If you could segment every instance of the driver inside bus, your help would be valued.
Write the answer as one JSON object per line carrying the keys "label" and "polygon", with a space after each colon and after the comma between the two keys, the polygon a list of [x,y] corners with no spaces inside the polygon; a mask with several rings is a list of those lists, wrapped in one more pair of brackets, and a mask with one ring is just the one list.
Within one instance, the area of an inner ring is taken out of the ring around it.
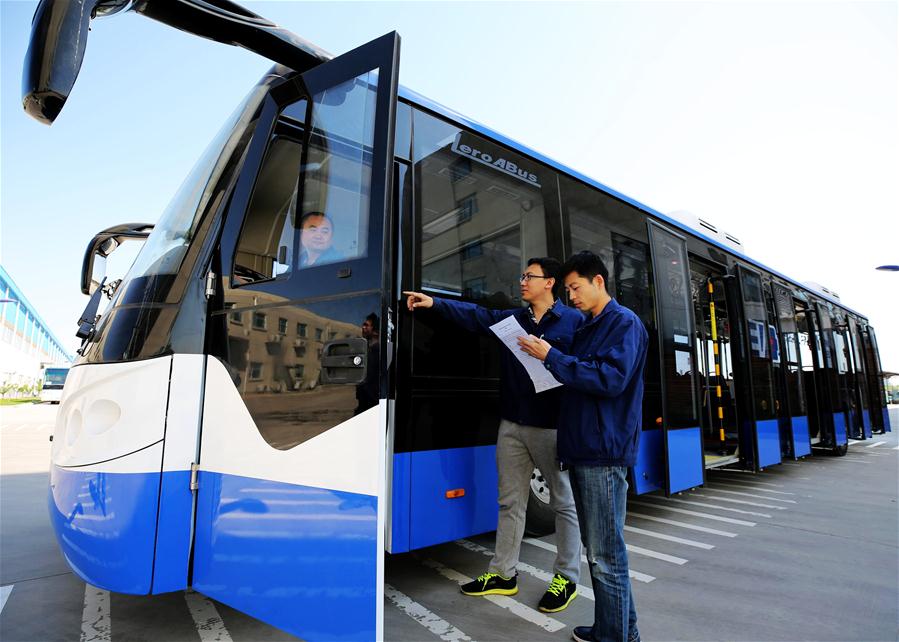
{"label": "driver inside bus", "polygon": [[299,267],[306,267],[338,261],[345,257],[333,247],[333,233],[334,229],[333,222],[324,212],[312,211],[303,215],[301,219],[301,247],[299,259]]}

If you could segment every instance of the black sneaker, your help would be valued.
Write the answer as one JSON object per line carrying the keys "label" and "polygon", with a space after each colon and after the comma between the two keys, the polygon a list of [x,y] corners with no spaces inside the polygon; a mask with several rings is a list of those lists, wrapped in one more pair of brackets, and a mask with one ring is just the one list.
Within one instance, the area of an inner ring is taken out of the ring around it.
{"label": "black sneaker", "polygon": [[539,602],[538,607],[540,611],[551,613],[560,611],[565,609],[577,595],[576,585],[561,574],[555,574],[551,581],[547,590]]}
{"label": "black sneaker", "polygon": [[594,639],[592,634],[593,628],[592,626],[581,626],[579,627],[575,627],[572,632],[572,639],[578,642],[593,642]]}
{"label": "black sneaker", "polygon": [[492,595],[514,595],[518,593],[517,582],[517,574],[510,578],[505,578],[496,573],[487,572],[481,575],[475,580],[461,586],[461,592],[467,595],[475,596]]}

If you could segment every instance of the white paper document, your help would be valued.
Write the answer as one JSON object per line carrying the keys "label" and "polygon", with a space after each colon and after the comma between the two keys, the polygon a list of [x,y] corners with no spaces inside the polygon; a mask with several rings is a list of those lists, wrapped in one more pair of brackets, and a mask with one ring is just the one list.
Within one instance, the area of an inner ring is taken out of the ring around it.
{"label": "white paper document", "polygon": [[489,327],[500,340],[517,358],[523,365],[532,381],[536,392],[539,393],[562,385],[551,374],[545,367],[541,361],[521,351],[518,341],[518,337],[527,337],[528,335],[514,316],[510,315],[501,321]]}

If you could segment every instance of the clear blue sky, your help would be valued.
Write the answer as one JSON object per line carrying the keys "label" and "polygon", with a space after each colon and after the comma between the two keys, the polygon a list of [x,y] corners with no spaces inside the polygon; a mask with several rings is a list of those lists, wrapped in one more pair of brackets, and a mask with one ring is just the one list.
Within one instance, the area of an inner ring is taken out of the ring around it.
{"label": "clear blue sky", "polygon": [[[847,304],[869,316],[879,333],[885,369],[899,370],[899,275],[873,271],[876,264],[899,263],[899,102],[897,98],[897,3],[893,2],[676,2],[508,3],[248,3],[249,7],[337,55],[394,29],[402,35],[401,83],[664,212],[686,209],[701,215],[743,239],[748,254],[796,279],[818,281],[839,292]],[[0,259],[64,344],[75,347],[75,322],[86,301],[77,288],[84,245],[95,232],[116,222],[154,221],[220,124],[270,64],[249,52],[192,37],[131,13],[94,22],[79,82],[57,123],[48,128],[25,117],[20,104],[21,69],[34,3],[1,1],[2,43]]]}

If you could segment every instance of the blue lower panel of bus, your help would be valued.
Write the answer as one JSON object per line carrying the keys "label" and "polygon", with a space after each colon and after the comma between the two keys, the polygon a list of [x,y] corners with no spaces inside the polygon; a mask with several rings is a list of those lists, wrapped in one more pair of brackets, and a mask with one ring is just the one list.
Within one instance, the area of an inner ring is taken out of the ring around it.
{"label": "blue lower panel of bus", "polygon": [[833,413],[835,444],[838,446],[848,443],[845,415],[842,411],[837,413]]}
{"label": "blue lower panel of bus", "polygon": [[792,430],[791,428],[794,459],[811,454],[811,448],[807,416],[796,416],[791,418]]}
{"label": "blue lower panel of bus", "polygon": [[867,409],[862,409],[863,434],[865,439],[868,439],[872,437],[872,427],[870,415]]}
{"label": "blue lower panel of bus", "polygon": [[771,419],[769,420],[756,421],[756,434],[758,453],[758,467],[760,468],[776,464],[781,463],[780,442],[780,437],[778,419]]}
{"label": "blue lower panel of bus", "polygon": [[645,430],[641,433],[638,448],[636,465],[631,469],[634,491],[637,495],[659,490],[664,490],[664,459],[662,455],[663,449],[662,439],[663,433],[661,429]]}
{"label": "blue lower panel of bus", "polygon": [[370,640],[376,638],[377,561],[381,553],[377,544],[377,498],[372,496],[204,471],[200,471],[193,586],[197,591],[304,639],[325,640]]}
{"label": "blue lower panel of bus", "polygon": [[73,571],[87,583],[110,591],[134,594],[147,594],[151,591],[160,473],[118,473],[88,472],[51,466],[48,503],[51,522],[61,549]]}
{"label": "blue lower panel of bus", "polygon": [[193,494],[190,488],[190,471],[164,472],[162,480],[156,547],[153,575],[152,593],[156,594],[186,589],[188,585],[189,558],[191,541],[192,507]]}
{"label": "blue lower panel of bus", "polygon": [[698,486],[703,483],[704,465],[703,448],[700,427],[683,429],[671,429],[667,431],[667,454],[669,483],[668,492],[673,493]]}
{"label": "blue lower panel of bus", "polygon": [[[394,454],[392,539],[391,552],[398,553],[495,530],[497,523],[497,487],[496,446],[475,447]],[[464,491],[463,495],[447,498],[447,491]]]}
{"label": "blue lower panel of bus", "polygon": [[891,432],[891,426],[889,416],[889,412],[887,407],[883,407],[883,423],[885,432]]}

